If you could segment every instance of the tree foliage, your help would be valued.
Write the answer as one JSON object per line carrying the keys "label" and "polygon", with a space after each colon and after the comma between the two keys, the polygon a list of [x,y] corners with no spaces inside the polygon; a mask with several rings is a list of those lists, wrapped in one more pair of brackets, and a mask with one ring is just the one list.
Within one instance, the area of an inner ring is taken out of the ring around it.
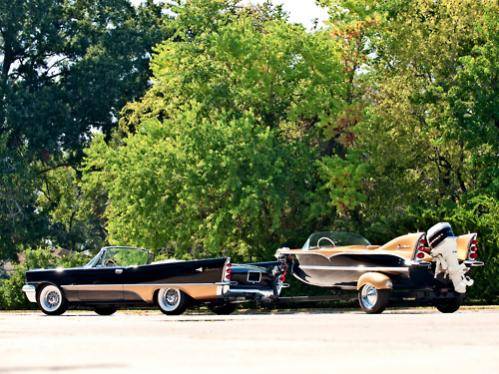
{"label": "tree foliage", "polygon": [[40,240],[40,235],[47,223],[45,219],[36,213],[36,198],[34,174],[27,163],[25,155],[26,151],[25,147],[20,147],[12,151],[6,144],[8,138],[2,134],[0,137],[0,210],[1,214],[0,229],[0,259],[9,258],[14,258],[18,243],[32,244]]}
{"label": "tree foliage", "polygon": [[229,11],[220,13],[220,2],[192,1],[180,10],[174,26],[178,33],[157,47],[152,61],[153,85],[141,100],[127,106],[122,122],[125,137],[106,148],[99,137],[90,148],[85,169],[89,171],[85,184],[101,188],[100,180],[110,180],[104,187],[109,193],[109,203],[106,212],[110,237],[113,242],[127,242],[171,250],[178,256],[216,255],[223,253],[246,259],[263,258],[272,254],[277,244],[301,240],[309,228],[308,216],[312,193],[317,187],[317,173],[313,165],[322,144],[320,135],[327,124],[332,122],[342,104],[342,71],[334,44],[325,32],[307,33],[302,26],[289,24],[282,13],[271,7],[236,10],[226,1]]}
{"label": "tree foliage", "polygon": [[45,238],[61,247],[76,250],[81,250],[99,248],[105,243],[106,239],[105,223],[103,217],[103,210],[102,206],[105,202],[94,190],[84,189],[79,179],[79,172],[72,167],[61,167],[48,171],[44,174],[43,183],[39,191],[36,203],[41,216],[47,216],[49,220],[49,232]]}
{"label": "tree foliage", "polygon": [[[424,230],[439,220],[449,220],[457,233],[478,232],[485,268],[476,272],[476,284],[470,295],[492,301],[497,297],[499,165],[499,141],[497,80],[499,53],[497,1],[445,0],[386,1],[370,0],[319,0],[331,14],[325,27],[307,31],[302,25],[292,24],[278,5],[243,6],[236,0],[178,0],[156,5],[150,0],[137,9],[124,0],[28,1],[0,4],[0,63],[2,67],[0,87],[0,241],[1,257],[13,256],[20,243],[31,246],[43,241],[78,248],[97,246],[104,242],[141,245],[161,252],[161,257],[199,257],[226,254],[242,260],[268,259],[279,245],[299,245],[310,231],[318,229],[343,229],[361,232],[373,242],[382,243],[403,233]],[[81,165],[79,155],[92,139]]]}
{"label": "tree foliage", "polygon": [[[326,168],[325,187],[331,197],[331,203],[338,208],[347,221],[357,221],[359,229],[381,242],[404,231],[424,229],[438,220],[448,220],[456,226],[456,232],[478,231],[483,237],[483,256],[492,268],[476,291],[481,292],[488,288],[487,298],[497,293],[497,288],[484,286],[498,276],[493,264],[498,262],[496,227],[498,222],[493,213],[497,211],[499,192],[499,138],[497,89],[498,57],[497,3],[488,1],[421,0],[401,4],[367,1],[341,2],[341,14],[349,14],[341,19],[340,27],[348,28],[364,19],[380,19],[374,30],[370,29],[363,44],[366,64],[361,75],[365,90],[361,100],[365,106],[362,117],[355,127],[355,141],[345,157],[334,155],[321,161],[321,166]],[[341,184],[341,177],[349,179]]]}
{"label": "tree foliage", "polygon": [[[497,195],[498,169],[499,129],[497,125],[497,62],[497,6],[492,2],[462,2],[448,1],[419,1],[404,5],[382,3],[370,8],[372,13],[383,14],[383,20],[376,33],[369,38],[369,47],[365,52],[371,56],[364,74],[373,89],[365,92],[368,102],[363,119],[355,129],[356,141],[350,152],[353,162],[344,165],[341,161],[328,163],[340,173],[361,162],[365,163],[364,178],[355,178],[345,191],[350,189],[357,183],[357,191],[363,191],[371,208],[364,211],[383,212],[403,212],[405,207],[413,204],[426,207],[459,202],[466,196],[484,192]],[[355,2],[357,7],[351,6],[350,12],[355,13],[360,2]],[[333,193],[341,195],[342,185]],[[373,5],[368,0],[363,6]]]}
{"label": "tree foliage", "polygon": [[[342,71],[335,45],[326,32],[307,33],[301,25],[290,24],[283,14],[270,7],[233,10],[231,1],[191,1],[178,10],[179,15],[172,24],[176,32],[173,37],[158,45],[151,63],[153,74],[153,85],[141,100],[127,106],[122,121],[125,128],[133,128],[146,118],[167,119],[185,104],[194,101],[199,104],[199,110],[207,115],[215,108],[236,116],[251,110],[262,124],[271,127],[285,127],[296,136],[323,127],[332,122],[342,103]],[[219,9],[224,4],[224,12]]]}
{"label": "tree foliage", "polygon": [[302,142],[290,140],[284,143],[278,130],[260,126],[254,115],[250,113],[233,120],[224,112],[214,112],[208,117],[200,116],[198,107],[179,113],[177,118],[161,122],[152,120],[142,123],[136,134],[127,138],[121,147],[110,149],[104,145],[102,137],[97,138],[90,149],[86,168],[93,168],[93,160],[107,159],[104,169],[95,173],[88,179],[105,181],[109,195],[109,204],[106,211],[110,241],[117,244],[128,243],[156,249],[165,248],[171,255],[192,257],[213,256],[224,254],[246,259],[264,258],[272,255],[275,245],[296,237],[297,233],[304,234],[302,216],[306,210],[307,186],[314,177],[306,166],[313,160],[312,153]]}
{"label": "tree foliage", "polygon": [[61,165],[76,167],[93,130],[98,129],[108,135],[116,125],[120,110],[125,103],[142,95],[147,86],[149,77],[148,64],[151,47],[167,35],[166,24],[169,18],[162,14],[162,7],[149,1],[140,6],[133,6],[129,0],[14,0],[0,2],[0,162],[2,169],[2,186],[0,193],[0,253],[3,257],[13,253],[18,245],[36,244],[50,234],[50,228],[59,225],[37,209],[36,196],[47,178],[45,172]]}

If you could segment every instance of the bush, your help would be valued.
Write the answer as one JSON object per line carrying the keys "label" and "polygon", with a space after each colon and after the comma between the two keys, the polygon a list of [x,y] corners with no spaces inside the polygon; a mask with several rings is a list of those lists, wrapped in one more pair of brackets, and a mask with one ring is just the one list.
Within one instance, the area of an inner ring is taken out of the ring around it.
{"label": "bush", "polygon": [[84,254],[73,252],[61,257],[56,257],[50,249],[46,248],[39,248],[33,249],[29,248],[21,253],[21,258],[24,258],[23,262],[15,265],[10,277],[0,283],[0,309],[25,309],[34,308],[34,304],[30,303],[22,291],[22,288],[25,283],[25,273],[27,270],[41,268],[51,268],[59,266],[66,267],[70,267],[79,266],[83,264],[88,260]]}

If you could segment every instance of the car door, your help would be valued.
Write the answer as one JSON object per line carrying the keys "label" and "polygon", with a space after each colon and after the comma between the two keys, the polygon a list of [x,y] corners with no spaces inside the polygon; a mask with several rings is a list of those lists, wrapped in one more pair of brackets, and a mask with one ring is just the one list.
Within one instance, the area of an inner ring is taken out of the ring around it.
{"label": "car door", "polygon": [[117,266],[115,267],[100,267],[85,269],[79,277],[78,292],[80,301],[91,301],[102,302],[107,301],[114,302],[123,300],[123,267]]}

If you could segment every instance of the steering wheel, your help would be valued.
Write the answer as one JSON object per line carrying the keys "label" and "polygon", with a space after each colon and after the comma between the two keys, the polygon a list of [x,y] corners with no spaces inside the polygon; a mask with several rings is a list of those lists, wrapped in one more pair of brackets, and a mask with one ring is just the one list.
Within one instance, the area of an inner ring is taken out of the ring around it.
{"label": "steering wheel", "polygon": [[111,267],[118,266],[116,262],[111,258],[110,258],[106,260],[104,264],[105,267]]}
{"label": "steering wheel", "polygon": [[328,237],[323,237],[319,238],[317,242],[317,246],[320,247],[320,242],[323,240],[329,241],[332,245],[332,246],[336,246],[336,245],[332,239]]}

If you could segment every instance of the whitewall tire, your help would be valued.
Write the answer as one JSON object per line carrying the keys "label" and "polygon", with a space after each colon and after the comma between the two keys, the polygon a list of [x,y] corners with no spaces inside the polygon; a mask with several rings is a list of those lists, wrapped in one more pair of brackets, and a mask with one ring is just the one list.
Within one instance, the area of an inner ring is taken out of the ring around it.
{"label": "whitewall tire", "polygon": [[64,313],[68,307],[68,303],[63,294],[60,288],[55,285],[49,284],[41,287],[37,293],[37,301],[38,305],[42,312],[48,315],[60,315]]}
{"label": "whitewall tire", "polygon": [[178,289],[174,288],[163,288],[158,291],[156,300],[159,308],[164,314],[169,315],[179,315],[183,313],[186,309],[188,305],[188,297],[185,293]]}

